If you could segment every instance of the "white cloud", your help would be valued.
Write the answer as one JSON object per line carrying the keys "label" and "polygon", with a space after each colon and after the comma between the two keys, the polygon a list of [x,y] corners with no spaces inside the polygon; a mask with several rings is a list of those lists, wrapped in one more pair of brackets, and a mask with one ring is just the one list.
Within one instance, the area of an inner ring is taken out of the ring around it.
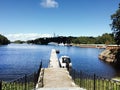
{"label": "white cloud", "polygon": [[52,37],[52,35],[48,34],[44,34],[30,33],[26,34],[20,33],[18,34],[9,34],[5,35],[10,41],[21,40],[25,41],[29,40],[33,40],[37,38],[44,37]]}
{"label": "white cloud", "polygon": [[43,7],[46,8],[57,8],[59,6],[58,2],[57,2],[54,0],[41,0],[43,1],[39,4]]}

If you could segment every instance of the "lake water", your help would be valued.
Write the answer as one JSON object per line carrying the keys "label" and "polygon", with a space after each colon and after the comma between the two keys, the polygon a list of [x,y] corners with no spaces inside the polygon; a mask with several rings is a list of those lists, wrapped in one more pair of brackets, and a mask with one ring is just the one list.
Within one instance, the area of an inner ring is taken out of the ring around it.
{"label": "lake water", "polygon": [[117,71],[110,65],[98,59],[98,56],[100,52],[104,50],[105,49],[87,48],[71,47],[63,46],[59,46],[41,45],[37,45],[19,44],[8,44],[10,45],[0,46],[0,79],[5,80],[12,80],[22,76],[23,75],[32,73],[38,69],[41,59],[43,63],[43,67],[47,67],[48,65],[49,60],[51,51],[54,48],[60,50],[60,52],[58,55],[59,58],[62,55],[69,55],[71,59],[73,66],[73,68],[79,71],[82,70],[83,72],[90,73],[94,73],[100,76],[109,78],[116,77],[114,76],[118,75],[118,71]]}

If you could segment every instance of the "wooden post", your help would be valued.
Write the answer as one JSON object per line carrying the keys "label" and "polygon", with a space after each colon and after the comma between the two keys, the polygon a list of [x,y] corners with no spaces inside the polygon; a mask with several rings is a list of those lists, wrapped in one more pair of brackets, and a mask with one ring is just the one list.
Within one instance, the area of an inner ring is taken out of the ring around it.
{"label": "wooden post", "polygon": [[27,90],[27,75],[25,73],[25,90]]}
{"label": "wooden post", "polygon": [[96,82],[95,78],[96,80],[96,75],[94,73],[94,80],[93,84],[94,82],[93,86],[93,90],[97,89],[96,88]]}
{"label": "wooden post", "polygon": [[0,90],[2,90],[2,81],[0,81]]}

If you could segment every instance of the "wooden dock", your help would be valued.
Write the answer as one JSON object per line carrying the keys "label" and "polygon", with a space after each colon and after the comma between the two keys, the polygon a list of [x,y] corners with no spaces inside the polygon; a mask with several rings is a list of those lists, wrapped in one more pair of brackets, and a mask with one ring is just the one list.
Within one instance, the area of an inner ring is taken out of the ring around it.
{"label": "wooden dock", "polygon": [[58,58],[56,52],[56,50],[54,49],[52,49],[50,59],[49,67],[44,69],[43,81],[43,85],[42,89],[38,83],[38,85],[37,89],[35,90],[86,90],[84,89],[83,89],[77,86],[73,81],[70,75],[69,74],[69,73],[66,68],[60,68]]}
{"label": "wooden dock", "polygon": [[56,52],[56,50],[54,49],[52,49],[50,59],[49,68],[60,68],[57,55]]}

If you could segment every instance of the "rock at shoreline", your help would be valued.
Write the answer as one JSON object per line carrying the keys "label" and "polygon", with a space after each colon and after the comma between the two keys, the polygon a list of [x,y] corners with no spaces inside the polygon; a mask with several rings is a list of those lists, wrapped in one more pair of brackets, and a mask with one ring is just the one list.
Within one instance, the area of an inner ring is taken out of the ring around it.
{"label": "rock at shoreline", "polygon": [[99,59],[102,60],[106,61],[107,62],[111,63],[115,62],[115,55],[117,50],[115,49],[109,49],[111,50],[106,49],[101,53],[99,55]]}

